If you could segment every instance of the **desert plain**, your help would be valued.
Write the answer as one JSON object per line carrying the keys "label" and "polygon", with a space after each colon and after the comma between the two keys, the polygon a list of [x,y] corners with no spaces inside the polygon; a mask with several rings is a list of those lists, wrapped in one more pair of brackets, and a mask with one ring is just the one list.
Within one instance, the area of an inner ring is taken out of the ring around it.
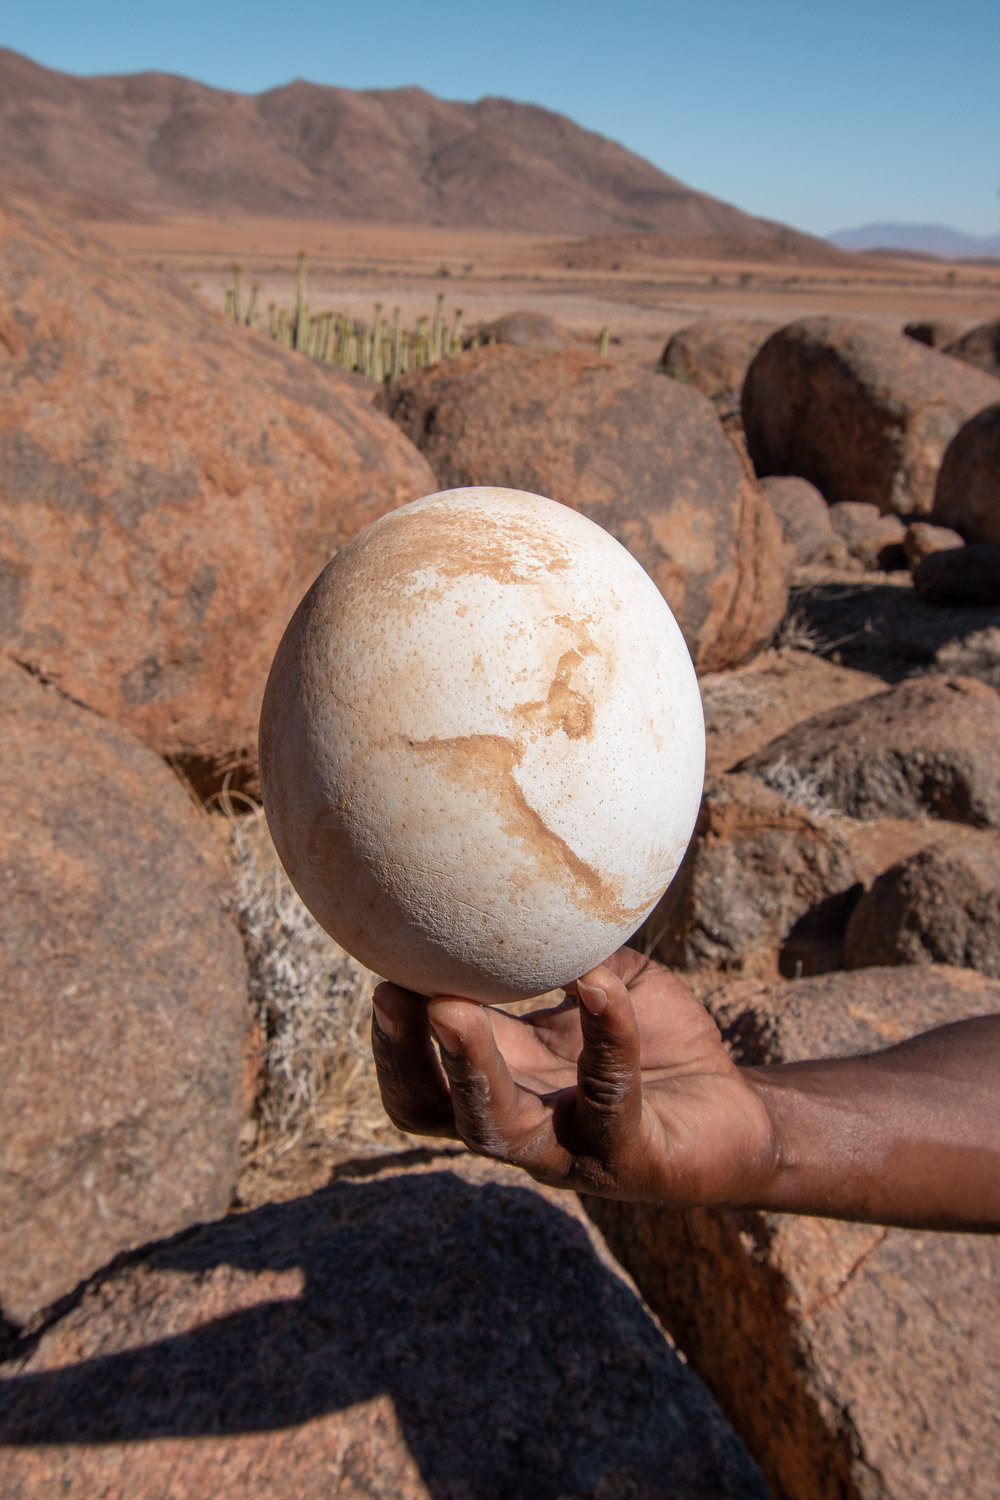
{"label": "desert plain", "polygon": [[467,328],[523,308],[551,316],[588,342],[608,326],[611,357],[648,366],[656,364],[670,335],[691,321],[714,316],[785,323],[817,314],[860,316],[891,329],[917,319],[975,325],[1000,312],[1000,262],[945,262],[932,257],[847,253],[814,241],[815,253],[801,247],[761,255],[762,242],[731,236],[680,239],[637,233],[571,236],[414,224],[342,222],[229,214],[223,216],[163,215],[138,224],[120,219],[91,221],[86,228],[136,260],[171,271],[220,309],[238,263],[248,284],[258,282],[260,304],[294,305],[297,252],[307,254],[311,312],[340,311],[352,318],[370,319],[374,302],[381,302],[388,316],[397,305],[407,326],[433,309],[437,293],[444,292],[449,314],[461,307]]}

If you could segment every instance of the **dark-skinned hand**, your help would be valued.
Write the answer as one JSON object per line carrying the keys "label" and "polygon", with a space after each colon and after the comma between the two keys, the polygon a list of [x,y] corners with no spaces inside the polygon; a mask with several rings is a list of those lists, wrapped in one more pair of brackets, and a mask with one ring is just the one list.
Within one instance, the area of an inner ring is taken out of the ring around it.
{"label": "dark-skinned hand", "polygon": [[428,999],[388,983],[377,988],[373,1047],[384,1104],[392,1121],[408,1132],[459,1139],[480,1154],[518,1165],[541,1182],[611,1197],[674,1205],[727,1204],[926,1228],[1000,1230],[1000,1015],[962,1019],[869,1055],[750,1068],[733,1065],[712,1018],[678,978],[626,947],[568,988],[566,1004],[520,1016],[458,998]]}
{"label": "dark-skinned hand", "polygon": [[716,1024],[679,978],[625,947],[570,988],[566,1004],[520,1016],[461,999],[431,1000],[387,983],[377,987],[373,1047],[384,1105],[395,1125],[409,1132],[462,1139],[475,1152],[520,1166],[540,1182],[614,1197],[684,1204],[752,1197],[774,1166],[775,1138],[767,1111],[726,1054]]}

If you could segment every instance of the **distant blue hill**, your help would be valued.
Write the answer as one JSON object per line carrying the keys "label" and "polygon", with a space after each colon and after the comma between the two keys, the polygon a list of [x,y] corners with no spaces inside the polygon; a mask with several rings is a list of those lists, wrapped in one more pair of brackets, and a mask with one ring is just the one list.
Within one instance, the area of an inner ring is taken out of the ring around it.
{"label": "distant blue hill", "polygon": [[826,236],[829,241],[841,249],[862,251],[876,249],[892,249],[931,254],[948,258],[993,256],[1000,255],[1000,234],[984,237],[971,236],[941,225],[890,223],[871,223],[856,228],[837,231]]}

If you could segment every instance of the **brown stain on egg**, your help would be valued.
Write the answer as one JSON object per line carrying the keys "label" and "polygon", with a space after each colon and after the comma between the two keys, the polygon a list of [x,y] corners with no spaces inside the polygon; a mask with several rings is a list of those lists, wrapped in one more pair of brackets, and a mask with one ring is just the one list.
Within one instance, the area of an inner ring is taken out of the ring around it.
{"label": "brown stain on egg", "polygon": [[568,870],[575,882],[577,904],[587,913],[609,922],[641,918],[646,908],[631,909],[624,904],[620,887],[578,856],[565,840],[549,826],[525,796],[513,773],[524,757],[524,745],[510,737],[492,734],[474,734],[449,738],[434,737],[416,742],[400,736],[398,742],[422,758],[438,763],[448,777],[489,797],[499,809],[505,834],[517,839],[549,878],[560,883]]}
{"label": "brown stain on egg", "polygon": [[566,615],[556,615],[554,621],[574,638],[576,646],[560,653],[545,699],[530,701],[515,705],[513,712],[521,718],[550,732],[561,730],[569,739],[593,738],[595,711],[593,702],[571,683],[572,674],[587,656],[603,654],[586,628],[586,623]]}
{"label": "brown stain on egg", "polygon": [[536,522],[513,514],[470,515],[467,511],[432,508],[408,511],[405,507],[383,518],[379,525],[357,539],[355,552],[350,545],[341,553],[345,563],[391,597],[395,590],[407,587],[416,574],[430,569],[438,580],[450,580],[473,575],[486,576],[501,584],[527,584],[541,582],[548,574],[567,565],[564,549],[557,541],[546,536]]}
{"label": "brown stain on egg", "polygon": [[570,676],[582,660],[581,653],[573,648],[561,654],[546,699],[516,705],[513,712],[531,723],[541,725],[550,732],[560,730],[573,740],[592,736],[594,721],[594,706],[588,698],[570,685]]}

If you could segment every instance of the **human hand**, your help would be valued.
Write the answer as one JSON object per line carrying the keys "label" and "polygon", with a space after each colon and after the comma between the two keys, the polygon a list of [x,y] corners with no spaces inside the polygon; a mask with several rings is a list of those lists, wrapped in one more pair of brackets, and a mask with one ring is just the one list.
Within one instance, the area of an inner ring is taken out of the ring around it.
{"label": "human hand", "polygon": [[395,1125],[409,1132],[462,1139],[474,1152],[523,1167],[537,1181],[609,1197],[680,1204],[757,1202],[775,1167],[776,1142],[768,1111],[728,1056],[712,1018],[676,976],[630,949],[624,948],[567,989],[567,1003],[519,1017],[457,997],[431,1000],[387,983],[376,988],[372,1043],[384,1105]]}

